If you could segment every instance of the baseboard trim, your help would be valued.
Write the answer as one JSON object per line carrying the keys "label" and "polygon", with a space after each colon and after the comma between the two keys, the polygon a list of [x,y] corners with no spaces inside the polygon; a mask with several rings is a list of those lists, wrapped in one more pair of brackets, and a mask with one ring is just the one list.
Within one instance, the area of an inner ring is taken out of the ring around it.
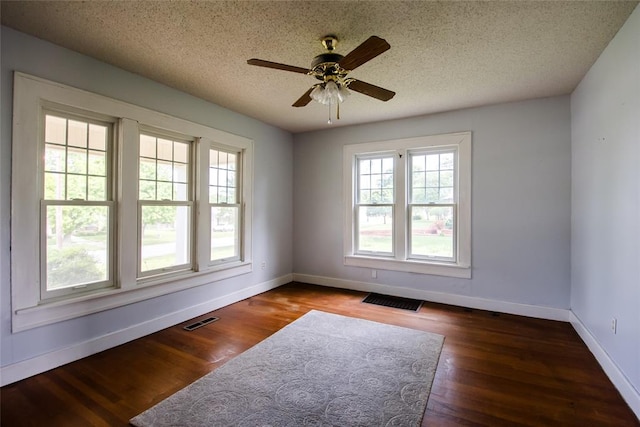
{"label": "baseboard trim", "polygon": [[44,372],[91,355],[142,337],[220,308],[278,287],[291,282],[293,279],[291,273],[278,278],[249,287],[230,294],[223,295],[208,301],[143,322],[81,343],[9,365],[0,368],[0,386],[4,386]]}
{"label": "baseboard trim", "polygon": [[365,282],[294,273],[292,278],[298,282],[320,285],[324,286],[390,295],[458,306],[518,315],[536,318],[569,322],[570,310],[485,299],[481,298],[437,292]]}
{"label": "baseboard trim", "polygon": [[622,396],[631,409],[640,421],[640,391],[635,388],[597,340],[589,330],[575,314],[571,311],[570,322],[573,327],[592,353],[606,374]]}

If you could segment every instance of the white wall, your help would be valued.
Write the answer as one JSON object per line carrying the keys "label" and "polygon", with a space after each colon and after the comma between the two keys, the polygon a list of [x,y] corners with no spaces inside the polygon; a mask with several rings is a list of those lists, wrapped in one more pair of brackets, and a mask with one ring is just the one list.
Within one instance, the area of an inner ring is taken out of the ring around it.
{"label": "white wall", "polygon": [[[571,96],[572,132],[572,265],[571,307],[574,313],[636,390],[636,413],[640,413],[640,8],[637,7],[625,24],[607,47]],[[611,330],[611,318],[617,318],[617,334]]]}
{"label": "white wall", "polygon": [[[434,115],[319,131],[294,135],[294,156],[294,273],[304,279],[320,275],[318,282],[338,285],[350,281],[381,285],[387,292],[416,297],[448,294],[456,297],[438,297],[439,301],[470,305],[484,299],[495,301],[563,309],[569,309],[570,281],[570,109],[568,96],[481,107]],[[342,155],[343,145],[472,130],[472,280],[460,279],[379,270],[377,279],[372,279],[370,269],[343,266],[343,248]],[[342,115],[349,115],[348,100],[342,108]]]}
{"label": "white wall", "polygon": [[[205,308],[207,301],[228,302],[239,295],[250,293],[266,284],[290,280],[292,269],[292,210],[293,139],[289,133],[146,79],[2,26],[1,40],[0,185],[0,324],[1,342],[0,365],[4,367],[57,350],[55,358],[63,354],[61,360],[73,353],[82,356],[87,347],[95,346],[100,350],[100,337],[112,337],[125,330],[132,338],[136,331],[153,329],[152,319],[163,318],[177,322],[180,315],[166,318],[171,313],[193,314]],[[254,177],[253,248],[254,269],[253,273],[176,293],[116,309],[11,335],[10,272],[10,211],[12,90],[14,69],[23,72],[104,95],[253,139],[255,143]],[[263,271],[259,264],[266,261],[266,267]],[[111,338],[103,342],[113,343],[118,341]],[[50,367],[40,358],[38,363]],[[64,353],[69,347],[75,350]]]}

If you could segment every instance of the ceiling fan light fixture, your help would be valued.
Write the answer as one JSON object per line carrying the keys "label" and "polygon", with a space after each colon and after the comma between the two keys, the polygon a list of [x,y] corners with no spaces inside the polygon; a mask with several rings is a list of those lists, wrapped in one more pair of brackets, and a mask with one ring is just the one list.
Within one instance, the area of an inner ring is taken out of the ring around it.
{"label": "ceiling fan light fixture", "polygon": [[328,81],[325,85],[325,95],[327,99],[330,104],[335,104],[339,102],[340,102],[338,85],[333,81]]}
{"label": "ceiling fan light fixture", "polygon": [[315,101],[321,104],[326,105],[338,104],[345,101],[350,94],[347,88],[343,84],[332,81],[328,81],[327,83],[316,85],[309,95]]}
{"label": "ceiling fan light fixture", "polygon": [[349,97],[351,93],[350,92],[344,84],[340,84],[339,86],[338,84],[338,96],[339,102],[343,102],[345,101],[347,97]]}

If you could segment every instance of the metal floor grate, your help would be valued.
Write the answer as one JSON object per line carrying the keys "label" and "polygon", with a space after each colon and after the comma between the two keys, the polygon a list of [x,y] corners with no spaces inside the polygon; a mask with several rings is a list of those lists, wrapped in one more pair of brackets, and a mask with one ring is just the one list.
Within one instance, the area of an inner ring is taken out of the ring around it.
{"label": "metal floor grate", "polygon": [[215,321],[219,320],[219,318],[215,317],[209,317],[183,327],[184,330],[191,331],[206,325]]}
{"label": "metal floor grate", "polygon": [[372,304],[395,308],[412,311],[418,311],[421,306],[423,301],[406,298],[385,295],[373,293],[371,293],[365,297],[362,302]]}

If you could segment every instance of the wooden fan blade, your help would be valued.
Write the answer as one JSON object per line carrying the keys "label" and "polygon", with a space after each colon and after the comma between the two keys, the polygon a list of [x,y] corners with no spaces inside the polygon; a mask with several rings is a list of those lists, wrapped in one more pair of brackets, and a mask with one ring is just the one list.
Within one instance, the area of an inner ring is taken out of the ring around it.
{"label": "wooden fan blade", "polygon": [[372,36],[339,61],[339,66],[345,70],[351,71],[379,55],[389,49],[391,48],[387,41],[377,36]]}
{"label": "wooden fan blade", "polygon": [[303,74],[307,74],[310,70],[303,68],[274,62],[263,60],[253,58],[248,60],[246,64],[252,65],[281,70],[294,72]]}
{"label": "wooden fan blade", "polygon": [[394,97],[395,92],[374,85],[358,80],[353,79],[348,85],[348,88],[363,94],[383,101],[387,101]]}
{"label": "wooden fan blade", "polygon": [[302,107],[307,105],[312,99],[310,96],[310,94],[315,87],[316,86],[312,86],[312,87],[304,93],[292,106],[295,107]]}

